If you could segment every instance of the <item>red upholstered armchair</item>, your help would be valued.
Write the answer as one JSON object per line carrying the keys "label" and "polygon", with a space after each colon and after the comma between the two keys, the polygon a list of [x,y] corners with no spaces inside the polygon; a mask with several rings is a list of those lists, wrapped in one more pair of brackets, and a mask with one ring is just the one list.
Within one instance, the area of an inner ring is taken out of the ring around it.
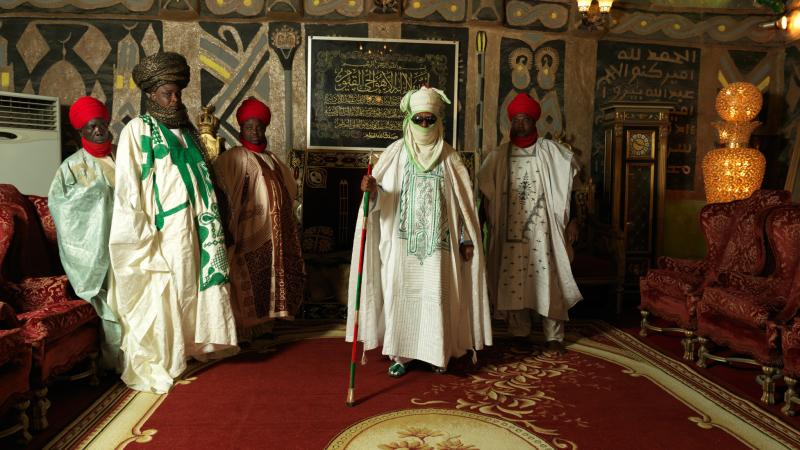
{"label": "red upholstered armchair", "polygon": [[[700,220],[707,246],[707,255],[703,260],[695,261],[664,257],[659,258],[657,268],[649,271],[640,281],[641,302],[640,307],[642,317],[640,334],[645,337],[648,330],[676,332],[683,334],[684,359],[693,360],[695,356],[696,309],[705,288],[716,280],[718,273],[726,272],[756,275],[763,271],[766,260],[763,226],[765,209],[788,202],[790,198],[788,191],[760,190],[753,193],[750,198],[732,202],[706,205],[701,211]],[[670,328],[654,326],[648,322],[649,313],[678,325]]]}
{"label": "red upholstered armchair", "polygon": [[15,313],[9,305],[0,301],[0,439],[19,433],[25,444],[32,439],[28,431],[29,423],[27,412],[30,402],[29,398],[31,363],[32,356],[31,347],[25,341]]}
{"label": "red upholstered armchair", "polygon": [[33,410],[33,429],[47,428],[46,412],[49,406],[47,398],[47,384],[57,376],[74,370],[80,362],[89,359],[88,369],[80,373],[71,375],[70,379],[89,377],[96,383],[95,359],[99,348],[99,320],[92,306],[72,294],[58,259],[54,228],[48,210],[40,197],[27,197],[19,193],[14,186],[0,184],[0,298],[13,308],[20,323],[25,341],[32,349],[33,364],[31,379],[36,397]]}
{"label": "red upholstered armchair", "polygon": [[[791,319],[796,313],[795,301],[786,301],[800,295],[800,205],[793,204],[776,207],[770,211],[766,221],[766,232],[775,262],[775,268],[770,276],[761,277],[732,273],[720,273],[717,285],[706,287],[697,310],[697,333],[700,344],[697,366],[705,367],[707,360],[723,362],[738,362],[761,366],[763,373],[758,379],[763,391],[761,401],[770,404],[774,404],[774,384],[782,359],[780,350],[779,325]],[[738,355],[743,354],[749,357],[725,357],[713,354],[709,350],[711,341],[716,344],[722,344]]]}

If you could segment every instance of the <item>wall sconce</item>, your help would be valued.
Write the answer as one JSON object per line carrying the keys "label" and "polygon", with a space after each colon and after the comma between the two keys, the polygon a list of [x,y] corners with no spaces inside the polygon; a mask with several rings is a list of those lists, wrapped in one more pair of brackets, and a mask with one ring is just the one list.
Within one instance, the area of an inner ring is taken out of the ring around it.
{"label": "wall sconce", "polygon": [[703,160],[703,176],[707,203],[727,202],[748,197],[762,185],[765,168],[765,157],[758,150],[748,147],[750,135],[761,123],[753,120],[762,109],[762,94],[754,84],[743,82],[730,84],[721,90],[716,99],[715,106],[718,114],[725,121],[712,123],[718,129],[720,143],[726,146],[710,151]]}
{"label": "wall sconce", "polygon": [[780,30],[787,30],[789,27],[789,19],[787,15],[783,15],[778,19],[774,21],[770,21],[758,24],[758,27],[764,29],[769,29],[774,28]]}
{"label": "wall sconce", "polygon": [[581,26],[591,29],[602,29],[606,28],[610,11],[614,0],[577,0],[578,9],[581,15]]}

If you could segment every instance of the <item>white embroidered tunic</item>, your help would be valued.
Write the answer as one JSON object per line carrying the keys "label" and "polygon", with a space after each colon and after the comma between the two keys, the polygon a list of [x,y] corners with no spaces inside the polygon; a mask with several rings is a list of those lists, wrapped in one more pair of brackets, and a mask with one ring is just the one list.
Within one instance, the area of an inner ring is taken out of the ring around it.
{"label": "white embroidered tunic", "polygon": [[[369,214],[360,308],[359,339],[365,343],[365,351],[383,345],[383,354],[421,360],[440,367],[446,367],[449,359],[491,344],[491,329],[479,230],[468,173],[454,150],[446,144],[439,163],[426,173],[416,169],[399,139],[382,154],[373,174],[380,185],[380,192]],[[359,215],[354,245],[349,291],[348,340],[352,340],[359,250],[363,215]],[[465,236],[474,236],[475,254],[470,262],[464,262],[459,253],[459,237],[462,223]]]}
{"label": "white embroidered tunic", "polygon": [[479,187],[484,196],[490,231],[488,262],[490,295],[499,310],[518,310],[529,308],[550,319],[567,320],[567,310],[582,298],[572,275],[564,237],[566,225],[569,219],[569,205],[572,180],[576,170],[572,163],[572,151],[550,140],[540,138],[530,147],[522,149],[510,144],[504,145],[488,155],[482,166],[478,176]]}

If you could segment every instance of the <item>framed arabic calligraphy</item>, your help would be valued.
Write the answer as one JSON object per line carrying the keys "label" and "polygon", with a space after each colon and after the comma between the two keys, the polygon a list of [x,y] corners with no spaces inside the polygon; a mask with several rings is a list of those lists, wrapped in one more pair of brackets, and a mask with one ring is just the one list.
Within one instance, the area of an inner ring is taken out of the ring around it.
{"label": "framed arabic calligraphy", "polygon": [[595,181],[602,183],[603,136],[599,129],[603,108],[614,103],[641,104],[663,104],[673,106],[674,110],[670,115],[671,128],[668,141],[669,149],[666,166],[666,190],[695,191],[697,160],[697,109],[700,60],[700,50],[696,48],[606,41],[600,41],[598,45],[598,57],[595,87],[595,142],[592,154],[592,176]]}
{"label": "framed arabic calligraphy", "polygon": [[310,36],[308,40],[307,145],[309,149],[356,150],[382,149],[402,136],[403,113],[399,109],[400,100],[408,90],[418,88],[423,82],[443,90],[452,103],[446,109],[444,120],[444,139],[455,147],[457,134],[458,60],[459,43],[455,41],[441,41]]}

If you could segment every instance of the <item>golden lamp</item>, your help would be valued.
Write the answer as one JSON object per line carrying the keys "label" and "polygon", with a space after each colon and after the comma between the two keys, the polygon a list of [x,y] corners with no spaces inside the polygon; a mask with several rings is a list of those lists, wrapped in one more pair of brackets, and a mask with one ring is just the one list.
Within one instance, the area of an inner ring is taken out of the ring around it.
{"label": "golden lamp", "polygon": [[728,202],[748,197],[761,186],[765,169],[765,158],[758,150],[748,147],[751,134],[761,123],[753,120],[762,108],[762,95],[758,88],[750,83],[738,82],[727,85],[717,96],[715,106],[718,114],[725,121],[713,123],[719,134],[719,142],[725,146],[711,151],[703,159],[703,176],[707,202],[712,203]]}

